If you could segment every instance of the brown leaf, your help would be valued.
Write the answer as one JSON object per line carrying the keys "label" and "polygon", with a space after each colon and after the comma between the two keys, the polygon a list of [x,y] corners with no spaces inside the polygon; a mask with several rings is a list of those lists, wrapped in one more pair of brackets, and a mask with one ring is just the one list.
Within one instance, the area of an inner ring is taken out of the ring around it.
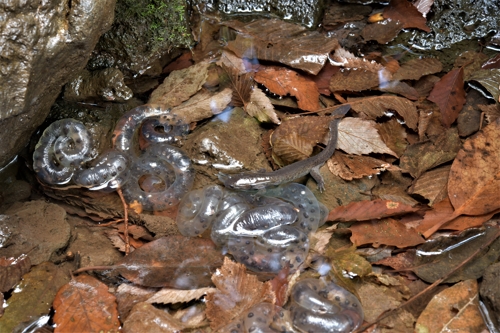
{"label": "brown leaf", "polygon": [[207,287],[203,288],[188,290],[182,290],[166,288],[163,288],[157,292],[152,296],[148,298],[146,302],[151,303],[172,304],[170,303],[183,303],[198,299],[211,292],[215,292],[216,288]]}
{"label": "brown leaf", "polygon": [[0,319],[0,332],[13,332],[15,327],[24,322],[28,322],[34,318],[38,318],[44,315],[48,315],[57,292],[61,287],[69,281],[69,277],[67,273],[57,266],[49,262],[44,262],[36,266],[28,273],[24,275],[22,281],[18,284],[17,288],[19,292],[14,292],[4,305],[5,310],[4,314]]}
{"label": "brown leaf", "polygon": [[479,109],[483,112],[484,112],[484,116],[487,123],[491,123],[495,121],[499,118],[500,118],[500,104],[492,104],[488,105],[478,105]]}
{"label": "brown leaf", "polygon": [[54,301],[53,306],[55,311],[54,320],[56,324],[55,332],[118,332],[120,327],[120,322],[118,318],[118,314],[116,300],[115,296],[108,292],[108,286],[93,277],[86,275],[81,275],[74,278],[59,290]]}
{"label": "brown leaf", "polygon": [[159,104],[166,108],[171,108],[180,105],[182,102],[187,100],[198,91],[200,90],[208,75],[209,62],[201,62],[192,66],[182,70],[173,71],[158,88],[151,93],[148,103],[155,104]]}
{"label": "brown leaf", "polygon": [[145,301],[152,296],[157,292],[158,288],[151,288],[143,287],[130,283],[123,283],[119,285],[114,294],[116,297],[118,305],[118,309],[119,315],[122,321],[127,318],[130,311],[135,304]]}
{"label": "brown leaf", "polygon": [[386,44],[393,40],[399,33],[403,28],[403,23],[396,20],[389,20],[387,19],[373,24],[369,24],[364,27],[361,33],[361,35],[365,41],[374,40],[381,44]]}
{"label": "brown leaf", "polygon": [[330,91],[334,92],[341,91],[361,91],[370,89],[378,87],[379,83],[379,77],[378,73],[367,70],[359,69],[361,70],[356,69],[342,68],[337,72],[333,74],[331,78],[329,87]]}
{"label": "brown leaf", "polygon": [[120,274],[129,280],[140,285],[152,287],[171,287],[179,289],[194,289],[211,285],[210,275],[216,268],[221,266],[223,256],[212,241],[206,239],[182,237],[183,236],[170,236],[160,238],[141,247],[119,261],[114,267]]}
{"label": "brown leaf", "polygon": [[272,93],[282,96],[289,94],[296,97],[300,109],[308,111],[315,111],[320,108],[319,101],[319,94],[318,89],[314,81],[294,71],[284,67],[266,66],[259,69],[254,78],[255,81],[260,83],[267,87]]}
{"label": "brown leaf", "polygon": [[398,202],[387,200],[375,199],[377,200],[367,201],[353,202],[347,205],[338,207],[329,212],[327,221],[364,221],[374,219],[379,219],[391,216],[400,215],[405,213],[418,211],[419,207],[414,207]]}
{"label": "brown leaf", "polygon": [[398,71],[392,76],[393,80],[419,80],[422,76],[441,72],[443,69],[443,64],[438,59],[434,58],[423,58],[419,59],[412,59],[402,64]]}
{"label": "brown leaf", "polygon": [[496,102],[500,102],[500,69],[493,69],[487,70],[481,69],[476,71],[470,76],[469,80],[478,82],[491,94]]}
{"label": "brown leaf", "polygon": [[416,130],[418,121],[418,113],[414,104],[405,98],[394,96],[375,96],[377,97],[357,98],[350,98],[348,101],[354,111],[365,115],[370,119],[375,119],[391,113],[388,111],[395,111],[402,117],[409,128]]}
{"label": "brown leaf", "polygon": [[338,151],[327,161],[328,169],[335,175],[337,175],[343,179],[348,180],[363,178],[363,177],[376,175],[390,168],[398,168],[392,166],[390,163],[367,156],[346,155]]}
{"label": "brown leaf", "polygon": [[216,292],[208,294],[206,298],[207,306],[206,314],[210,322],[210,327],[215,331],[222,327],[248,310],[257,303],[266,302],[274,304],[275,300],[275,296],[272,290],[272,286],[269,282],[263,283],[258,281],[257,277],[246,273],[246,269],[244,265],[232,262],[227,256],[224,260],[224,265],[212,275],[212,280],[217,288]]}
{"label": "brown leaf", "polygon": [[289,278],[289,273],[290,269],[288,265],[286,265],[273,279],[269,281],[273,289],[273,291],[276,297],[275,304],[276,305],[281,307],[284,306],[287,300],[287,294],[289,283],[288,276]]}
{"label": "brown leaf", "polygon": [[123,332],[144,332],[167,333],[180,333],[185,327],[182,323],[167,312],[163,310],[155,308],[153,305],[145,302],[135,304],[125,321],[124,319]]}
{"label": "brown leaf", "polygon": [[481,67],[484,61],[488,58],[485,54],[478,52],[468,50],[461,53],[455,60],[454,64],[454,68],[458,68],[463,67],[464,76],[464,81],[468,81],[471,80],[471,76],[483,70]]}
{"label": "brown leaf", "polygon": [[429,12],[434,2],[434,0],[418,0],[414,2],[414,5],[421,14],[425,17]]}
{"label": "brown leaf", "polygon": [[465,91],[463,87],[464,83],[463,76],[463,68],[452,70],[442,77],[440,81],[436,83],[428,98],[427,99],[437,104],[440,109],[442,118],[441,119],[443,125],[449,128],[453,122],[457,119],[459,113],[465,103]]}
{"label": "brown leaf", "polygon": [[461,144],[457,129],[455,128],[451,128],[436,138],[432,141],[422,142],[408,146],[405,152],[400,159],[400,167],[403,172],[409,172],[413,177],[418,178],[424,172],[454,159],[458,152]]}
{"label": "brown leaf", "polygon": [[466,280],[455,285],[445,290],[434,296],[418,319],[416,325],[416,331],[433,333],[449,331],[460,333],[487,331],[486,327],[479,309],[478,287],[476,280]]}
{"label": "brown leaf", "polygon": [[315,82],[317,87],[320,94],[327,95],[331,95],[331,90],[330,92],[329,87],[330,81],[332,76],[340,70],[340,67],[331,65],[328,61],[317,75],[309,75],[307,76]]}
{"label": "brown leaf", "polygon": [[4,293],[8,291],[14,287],[21,279],[23,275],[30,271],[31,266],[31,262],[28,256],[23,254],[16,258],[11,257],[9,258],[4,257],[0,258],[0,292]]}
{"label": "brown leaf", "polygon": [[388,6],[384,8],[383,16],[386,18],[389,18],[393,20],[402,22],[404,24],[403,28],[417,28],[430,33],[430,28],[426,24],[426,19],[411,2],[409,2],[406,0],[391,0]]}
{"label": "brown leaf", "polygon": [[381,139],[377,131],[375,122],[370,120],[366,120],[359,118],[345,118],[339,123],[338,132],[338,148],[349,154],[355,154],[357,155],[373,153],[386,153],[395,156],[397,156],[395,152],[388,148],[385,143]]}
{"label": "brown leaf", "polygon": [[381,245],[392,245],[401,248],[418,245],[424,243],[424,239],[420,236],[416,230],[412,228],[408,228],[403,224],[391,218],[385,218],[385,219],[374,221],[367,221],[354,224],[349,228],[352,232],[351,241],[357,246],[368,244],[372,244],[372,246],[377,247]]}
{"label": "brown leaf", "polygon": [[419,96],[418,92],[417,90],[406,83],[401,81],[387,81],[380,85],[379,90],[383,92],[387,92],[400,95],[408,99],[413,100],[417,100]]}
{"label": "brown leaf", "polygon": [[489,59],[482,64],[481,68],[484,69],[496,69],[500,68],[500,54],[497,54],[497,55]]}
{"label": "brown leaf", "polygon": [[304,27],[297,24],[289,23],[276,19],[260,19],[246,24],[238,21],[232,21],[223,23],[239,32],[234,41],[228,42],[227,48],[232,51],[241,58],[257,58],[263,60],[275,61],[291,66],[289,67],[300,69],[315,75],[321,70],[328,58],[328,54],[338,46],[338,42],[335,38],[331,38],[317,32],[308,30]]}
{"label": "brown leaf", "polygon": [[268,97],[258,88],[254,87],[252,90],[248,104],[245,105],[245,110],[249,115],[254,117],[258,120],[262,122],[272,122],[276,124],[280,124],[280,120],[278,118],[276,114],[273,106]]}
{"label": "brown leaf", "polygon": [[219,92],[213,93],[205,90],[198,93],[178,106],[174,107],[171,112],[172,115],[176,115],[186,123],[197,122],[214,116],[222,112],[228,105],[232,99],[233,92],[229,87]]}
{"label": "brown leaf", "polygon": [[407,140],[406,142],[407,134],[405,128],[400,124],[396,118],[392,118],[388,121],[383,123],[377,123],[377,129],[381,137],[383,142],[393,151],[399,156],[403,154],[408,144]]}
{"label": "brown leaf", "polygon": [[418,194],[425,198],[429,200],[429,205],[432,206],[435,202],[439,202],[448,196],[447,187],[448,177],[451,166],[447,165],[429,171],[422,174],[414,183],[409,189],[408,192],[410,194]]}

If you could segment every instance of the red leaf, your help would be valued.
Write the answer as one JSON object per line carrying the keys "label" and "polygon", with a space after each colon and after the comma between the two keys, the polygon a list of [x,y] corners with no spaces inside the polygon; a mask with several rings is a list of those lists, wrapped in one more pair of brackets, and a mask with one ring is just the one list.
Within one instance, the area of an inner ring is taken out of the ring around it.
{"label": "red leaf", "polygon": [[345,206],[341,206],[334,209],[329,213],[328,220],[331,221],[361,221],[382,218],[410,212],[414,212],[419,209],[402,203],[389,200],[376,199],[372,201],[367,201],[353,202]]}
{"label": "red leaf", "polygon": [[375,221],[366,221],[354,224],[349,228],[352,233],[351,240],[354,245],[358,246],[366,244],[371,244],[375,247],[382,245],[392,245],[401,248],[412,246],[424,243],[424,239],[418,234],[416,230],[412,228],[408,228],[403,224],[391,218]]}
{"label": "red leaf", "polygon": [[416,7],[406,0],[392,0],[388,6],[384,9],[383,16],[390,19],[402,22],[404,24],[403,28],[417,28],[425,31],[430,33],[430,28],[426,24],[426,18],[420,13]]}
{"label": "red leaf", "polygon": [[465,91],[463,87],[464,82],[463,77],[463,68],[458,69],[454,69],[442,77],[440,81],[436,83],[428,98],[431,101],[435,103],[439,106],[441,112],[442,118],[441,120],[444,125],[449,128],[453,122],[457,119],[458,115],[462,108],[465,102]]}

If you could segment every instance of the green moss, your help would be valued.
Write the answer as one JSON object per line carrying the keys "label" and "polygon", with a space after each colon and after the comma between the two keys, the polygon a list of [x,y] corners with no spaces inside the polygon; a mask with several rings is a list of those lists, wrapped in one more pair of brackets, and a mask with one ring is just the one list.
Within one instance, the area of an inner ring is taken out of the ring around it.
{"label": "green moss", "polygon": [[[142,41],[148,43],[149,49],[154,52],[166,45],[173,47],[188,47],[191,43],[191,39],[186,20],[186,2],[183,0],[120,0],[117,2],[116,15],[116,21],[120,21],[130,25],[134,25],[137,29],[141,30]],[[139,28],[144,26],[144,30]]]}

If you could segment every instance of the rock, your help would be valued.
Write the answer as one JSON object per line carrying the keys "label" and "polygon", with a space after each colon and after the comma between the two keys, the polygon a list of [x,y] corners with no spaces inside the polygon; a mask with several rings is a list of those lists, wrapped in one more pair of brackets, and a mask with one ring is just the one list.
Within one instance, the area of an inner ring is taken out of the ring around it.
{"label": "rock", "polygon": [[43,122],[62,87],[72,76],[84,67],[91,52],[98,40],[99,36],[111,26],[115,0],[84,0],[72,2],[70,7],[67,1],[56,0],[36,3],[29,1],[4,1],[0,6],[0,72],[0,143],[0,167],[6,164],[25,146],[34,130]]}
{"label": "rock", "polygon": [[121,71],[115,68],[107,68],[102,70],[98,70],[90,72],[84,69],[70,82],[66,84],[64,94],[64,99],[72,102],[97,100],[123,102],[130,99],[133,95],[133,93],[131,89],[127,87],[123,81],[124,77]]}
{"label": "rock", "polygon": [[12,206],[4,213],[11,218],[0,220],[0,230],[4,229],[5,224],[10,231],[10,235],[7,241],[0,250],[0,256],[11,257],[16,257],[23,253],[28,254],[33,265],[37,265],[45,261],[49,261],[61,249],[66,247],[70,238],[70,227],[66,220],[66,211],[57,205],[46,202],[42,200],[38,200],[25,203],[17,203]]}
{"label": "rock", "polygon": [[500,284],[498,283],[500,278],[500,263],[494,263],[486,269],[484,274],[479,293],[486,306],[488,309],[489,314],[493,316],[491,319],[495,321],[496,327],[500,324]]}
{"label": "rock", "polygon": [[186,48],[190,46],[192,41],[187,20],[185,16],[186,10],[186,0],[178,0],[152,1],[146,0],[118,0],[116,5],[115,18],[112,28],[101,37],[86,67],[91,70],[113,67],[119,68],[128,77],[145,74],[159,75],[164,64],[162,60],[168,60],[169,56],[174,55],[172,51],[177,47]]}

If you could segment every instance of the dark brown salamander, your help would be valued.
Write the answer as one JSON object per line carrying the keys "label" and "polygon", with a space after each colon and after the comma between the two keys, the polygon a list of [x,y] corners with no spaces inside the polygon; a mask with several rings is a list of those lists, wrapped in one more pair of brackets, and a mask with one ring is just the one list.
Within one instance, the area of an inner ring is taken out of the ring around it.
{"label": "dark brown salamander", "polygon": [[324,181],[319,171],[320,167],[333,155],[337,145],[339,116],[345,115],[350,109],[350,105],[347,104],[340,107],[333,112],[334,119],[332,119],[329,125],[329,135],[326,147],[319,153],[304,160],[293,163],[273,172],[245,172],[237,174],[227,174],[219,173],[218,178],[227,187],[231,189],[246,190],[257,190],[286,183],[310,173],[317,183],[320,192],[324,192]]}

